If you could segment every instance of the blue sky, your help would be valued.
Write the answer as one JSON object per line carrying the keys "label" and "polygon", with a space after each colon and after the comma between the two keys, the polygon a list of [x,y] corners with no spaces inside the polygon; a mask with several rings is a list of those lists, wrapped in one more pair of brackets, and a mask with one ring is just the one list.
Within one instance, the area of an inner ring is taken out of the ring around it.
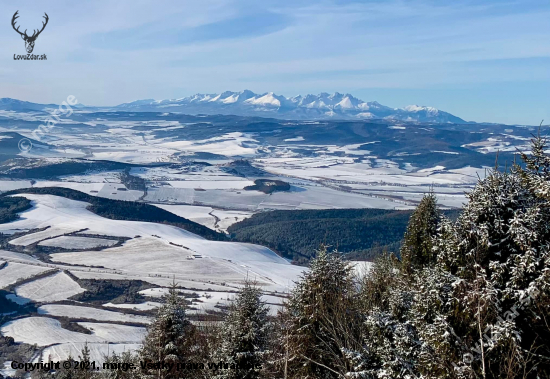
{"label": "blue sky", "polygon": [[[0,27],[0,97],[12,97],[30,101],[59,103],[72,94],[86,105],[112,105],[144,98],[178,98],[197,93],[210,93],[248,89],[260,93],[272,91],[286,96],[335,91],[352,94],[366,101],[377,101],[388,106],[401,107],[411,104],[434,106],[468,120],[537,125],[543,119],[550,122],[550,0],[495,1],[440,1],[417,0],[359,1],[341,0],[319,1],[203,0],[155,1],[12,1],[0,0],[2,12]],[[19,10],[22,29],[32,29],[41,25],[43,11],[50,16],[49,24],[36,43],[35,54],[47,53],[48,61],[13,61],[13,54],[24,54],[24,43],[11,27],[10,20],[15,10]]]}

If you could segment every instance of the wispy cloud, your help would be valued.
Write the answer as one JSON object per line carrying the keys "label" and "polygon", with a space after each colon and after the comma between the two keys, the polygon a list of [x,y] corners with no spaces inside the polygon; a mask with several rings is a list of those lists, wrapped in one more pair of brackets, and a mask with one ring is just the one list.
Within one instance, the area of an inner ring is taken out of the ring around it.
{"label": "wispy cloud", "polygon": [[[142,0],[109,2],[105,0],[76,3],[63,0],[55,3],[31,2],[15,3],[2,0],[2,8],[5,12],[0,38],[5,56],[0,58],[1,96],[18,97],[35,101],[54,102],[71,92],[90,104],[113,104],[141,98],[181,97],[196,92],[215,92],[248,88],[259,92],[274,91],[288,95],[311,92],[334,91],[357,93],[367,100],[385,101],[388,105],[399,106],[420,102],[447,110],[469,119],[521,122],[531,117],[549,117],[550,90],[544,91],[550,83],[550,23],[550,5],[547,0],[502,1],[498,0],[460,0],[449,2],[426,0],[353,1],[345,0],[284,0],[277,2],[261,2],[250,0],[204,0],[197,2],[167,0],[161,3]],[[37,43],[37,52],[48,53],[48,62],[12,62],[11,55],[22,50],[21,41],[10,27],[11,12],[18,9],[22,15],[21,22],[39,22],[42,12],[47,11],[51,18],[50,24]],[[466,89],[486,94],[486,104],[454,95]],[[523,103],[516,94],[524,94],[531,85],[537,97],[527,96]],[[513,99],[517,106],[511,110],[507,99]]]}

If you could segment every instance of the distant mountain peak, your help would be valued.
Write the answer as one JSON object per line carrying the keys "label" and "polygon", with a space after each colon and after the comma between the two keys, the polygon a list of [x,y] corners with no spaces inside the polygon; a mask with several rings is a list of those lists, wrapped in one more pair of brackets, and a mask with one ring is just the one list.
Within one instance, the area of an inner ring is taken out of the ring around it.
{"label": "distant mountain peak", "polygon": [[446,112],[440,111],[432,107],[413,105],[402,108],[393,108],[385,106],[376,101],[366,102],[348,93],[343,94],[338,92],[331,94],[324,92],[317,95],[309,94],[286,97],[270,92],[258,94],[246,89],[238,92],[226,91],[220,94],[198,94],[180,99],[155,101],[141,100],[120,105],[116,108],[126,108],[135,110],[162,111],[168,110],[194,114],[230,114],[246,116],[265,116],[279,118],[296,119],[388,119],[415,122],[454,123],[466,123],[462,119]]}
{"label": "distant mountain peak", "polygon": [[[119,111],[178,112],[189,114],[222,114],[244,116],[257,116],[300,120],[331,119],[354,120],[386,119],[411,122],[446,123],[467,123],[463,119],[446,112],[428,106],[410,105],[403,108],[393,108],[383,105],[376,101],[365,102],[349,93],[344,94],[337,92],[331,94],[324,92],[317,95],[310,94],[287,97],[271,92],[267,92],[260,94],[247,89],[238,92],[228,91],[217,94],[208,94],[198,93],[190,96],[174,99],[157,100],[149,99],[139,100],[118,105],[114,109]],[[21,111],[30,110],[43,110],[54,105],[37,104],[3,97],[0,101],[0,109]],[[88,107],[98,109],[113,109],[112,107]]]}

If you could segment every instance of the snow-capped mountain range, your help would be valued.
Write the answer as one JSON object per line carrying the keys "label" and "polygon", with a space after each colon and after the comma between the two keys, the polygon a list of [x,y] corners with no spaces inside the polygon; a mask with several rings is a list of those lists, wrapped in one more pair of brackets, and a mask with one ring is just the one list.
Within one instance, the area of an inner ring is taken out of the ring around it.
{"label": "snow-capped mountain range", "polygon": [[350,94],[342,94],[337,92],[333,94],[323,93],[316,95],[311,95],[288,97],[277,95],[272,92],[261,94],[257,94],[248,90],[237,92],[226,91],[220,94],[199,94],[178,99],[166,100],[140,100],[116,106],[117,110],[147,111],[180,112],[190,114],[228,114],[246,116],[258,116],[288,119],[386,119],[416,122],[453,123],[467,123],[464,120],[449,113],[430,107],[413,105],[402,108],[393,108],[385,106],[375,101],[371,102],[366,102],[357,98]]}

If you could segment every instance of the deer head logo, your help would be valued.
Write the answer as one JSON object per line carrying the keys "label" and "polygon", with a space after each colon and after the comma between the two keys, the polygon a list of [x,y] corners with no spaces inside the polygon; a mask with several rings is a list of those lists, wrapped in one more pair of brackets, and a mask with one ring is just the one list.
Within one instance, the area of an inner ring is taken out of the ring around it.
{"label": "deer head logo", "polygon": [[32,53],[34,48],[35,42],[37,38],[45,28],[49,20],[48,16],[45,12],[45,21],[42,26],[41,30],[34,30],[33,34],[30,36],[27,35],[27,29],[22,34],[19,30],[19,27],[16,27],[16,19],[19,18],[18,11],[13,15],[12,22],[12,26],[15,31],[20,34],[22,38],[25,42],[25,47],[28,54]]}

